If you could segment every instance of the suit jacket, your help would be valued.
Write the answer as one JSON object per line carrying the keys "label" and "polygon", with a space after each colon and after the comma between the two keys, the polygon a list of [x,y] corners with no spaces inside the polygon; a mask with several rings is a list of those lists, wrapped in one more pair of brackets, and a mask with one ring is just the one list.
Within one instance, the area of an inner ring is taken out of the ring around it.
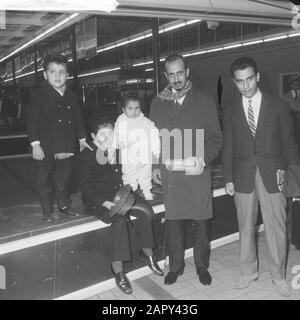
{"label": "suit jacket", "polygon": [[[203,220],[211,218],[213,214],[212,205],[211,175],[210,166],[211,162],[216,158],[221,148],[222,142],[222,135],[219,124],[216,105],[213,98],[193,88],[187,92],[181,107],[178,110],[174,102],[169,100],[162,100],[156,96],[153,100],[151,106],[150,118],[159,130],[167,129],[170,133],[173,129],[178,129],[182,136],[179,142],[175,143],[175,139],[171,139],[170,143],[170,147],[162,140],[162,158],[167,157],[170,150],[170,158],[178,158],[174,147],[182,145],[183,157],[194,156],[203,156],[206,164],[206,167],[201,175],[187,175],[183,172],[171,172],[166,169],[165,165],[161,165],[162,177],[162,184],[164,195],[164,202],[166,209],[166,218],[172,220],[188,219],[197,220]],[[197,141],[197,130],[201,128],[204,132],[204,141]],[[187,152],[190,148],[191,153]]]}
{"label": "suit jacket", "polygon": [[70,89],[68,87],[62,97],[53,87],[47,84],[44,87],[36,91],[31,98],[31,102],[27,110],[27,128],[29,140],[30,143],[34,141],[39,140],[44,152],[49,153],[55,153],[64,152],[75,153],[78,139],[86,138],[86,134],[82,117],[81,109],[76,94]]}
{"label": "suit jacket", "polygon": [[262,92],[262,98],[255,139],[253,139],[244,111],[241,97],[235,100],[232,105],[225,110],[224,115],[224,132],[223,163],[224,177],[225,183],[233,182],[235,187],[235,191],[243,193],[251,193],[254,188],[256,169],[258,166],[266,190],[270,193],[278,192],[276,171],[279,169],[286,169],[288,164],[299,164],[299,158],[297,146],[294,139],[294,135],[292,119],[288,106],[285,102]]}
{"label": "suit jacket", "polygon": [[[78,155],[77,163],[78,183],[82,193],[82,201],[88,211],[92,214],[103,216],[108,211],[102,204],[106,201],[113,201],[115,195],[117,191],[123,184],[121,166],[117,161],[113,164],[106,163],[101,165],[97,161],[96,156],[97,152],[102,152],[96,145],[92,143],[91,146],[93,148],[93,152],[87,148]],[[116,160],[118,160],[119,152],[116,152]]]}

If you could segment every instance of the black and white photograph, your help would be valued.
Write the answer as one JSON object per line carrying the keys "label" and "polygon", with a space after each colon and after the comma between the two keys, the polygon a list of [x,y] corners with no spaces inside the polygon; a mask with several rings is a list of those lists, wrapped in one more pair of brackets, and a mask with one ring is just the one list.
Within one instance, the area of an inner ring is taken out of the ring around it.
{"label": "black and white photograph", "polygon": [[[0,0],[0,301],[17,300],[52,300],[93,301],[93,308],[87,308],[97,320],[101,316],[133,318],[148,316],[200,316],[202,301],[211,300],[300,300],[300,3],[293,0],[84,0]],[[85,312],[78,302],[71,311]]]}

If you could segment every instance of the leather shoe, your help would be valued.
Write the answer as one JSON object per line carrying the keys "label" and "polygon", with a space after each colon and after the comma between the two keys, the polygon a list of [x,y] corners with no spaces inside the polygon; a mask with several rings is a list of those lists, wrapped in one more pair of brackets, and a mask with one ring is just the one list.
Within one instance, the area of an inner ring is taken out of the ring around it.
{"label": "leather shoe", "polygon": [[54,218],[52,214],[50,213],[48,214],[44,214],[43,217],[43,221],[48,223],[52,223],[54,220]]}
{"label": "leather shoe", "polygon": [[132,288],[129,280],[126,275],[125,271],[123,269],[121,272],[117,272],[117,274],[113,269],[111,265],[111,269],[112,273],[114,276],[116,284],[119,288],[122,291],[126,294],[131,294],[132,292]]}
{"label": "leather shoe", "polygon": [[147,256],[142,249],[139,252],[139,256],[140,260],[141,260],[146,263],[153,273],[159,276],[163,276],[164,274],[164,273],[160,268],[156,261],[155,260],[153,256]]}
{"label": "leather shoe", "polygon": [[75,211],[71,208],[69,207],[65,207],[67,208],[63,208],[59,209],[59,212],[67,215],[73,217],[79,217],[80,215],[81,214]]}
{"label": "leather shoe", "polygon": [[212,279],[212,278],[209,272],[207,271],[209,270],[201,270],[203,271],[199,271],[198,274],[200,283],[206,286],[207,286],[211,285]]}
{"label": "leather shoe", "polygon": [[169,285],[170,285],[176,282],[178,277],[178,276],[183,274],[183,269],[180,270],[180,271],[176,273],[171,271],[168,273],[164,279],[164,284]]}

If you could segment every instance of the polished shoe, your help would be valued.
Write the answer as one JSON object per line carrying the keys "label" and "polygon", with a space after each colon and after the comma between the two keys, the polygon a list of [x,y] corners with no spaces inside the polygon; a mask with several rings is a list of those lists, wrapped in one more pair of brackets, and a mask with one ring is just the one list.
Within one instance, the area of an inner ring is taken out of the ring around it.
{"label": "polished shoe", "polygon": [[79,217],[80,215],[81,214],[75,211],[71,208],[69,207],[65,207],[67,208],[63,208],[59,209],[59,212],[67,215],[71,217]]}
{"label": "polished shoe", "polygon": [[242,289],[247,288],[250,284],[252,282],[257,280],[258,278],[258,272],[254,273],[255,274],[245,276],[241,276],[237,282],[234,286],[235,289]]}
{"label": "polished shoe", "polygon": [[163,276],[164,274],[164,273],[160,268],[156,261],[155,260],[153,256],[147,256],[142,249],[139,252],[139,259],[146,263],[153,273],[159,276]]}
{"label": "polished shoe", "polygon": [[168,273],[164,279],[164,284],[169,285],[170,285],[176,282],[178,277],[178,276],[183,274],[183,269],[180,270],[180,271],[176,273],[171,271]]}
{"label": "polished shoe", "polygon": [[272,281],[276,288],[277,292],[281,295],[285,297],[289,297],[290,295],[290,289],[286,280],[285,279],[281,280],[278,280],[272,279]]}
{"label": "polished shoe", "polygon": [[54,220],[54,218],[52,214],[50,213],[48,214],[44,214],[43,217],[43,221],[48,223],[52,223]]}
{"label": "polished shoe", "polygon": [[114,276],[116,285],[118,286],[120,290],[124,292],[126,294],[131,294],[132,292],[132,288],[129,280],[126,275],[125,271],[123,270],[120,272],[115,272],[111,266],[111,271]]}
{"label": "polished shoe", "polygon": [[204,285],[204,286],[208,286],[211,285],[212,279],[212,278],[209,272],[207,271],[209,270],[203,270],[198,272],[197,271],[200,283]]}

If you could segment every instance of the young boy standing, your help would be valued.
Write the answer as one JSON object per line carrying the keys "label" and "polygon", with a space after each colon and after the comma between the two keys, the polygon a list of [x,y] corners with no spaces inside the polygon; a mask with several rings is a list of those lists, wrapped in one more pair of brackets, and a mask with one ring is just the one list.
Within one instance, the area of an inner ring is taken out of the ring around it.
{"label": "young boy standing", "polygon": [[46,81],[46,85],[35,92],[32,97],[30,105],[27,112],[27,126],[29,141],[32,147],[32,153],[37,165],[37,190],[42,208],[43,212],[43,219],[46,223],[54,221],[53,212],[54,199],[60,212],[72,216],[80,215],[71,209],[71,200],[66,186],[71,169],[71,157],[75,154],[76,150],[77,138],[80,144],[80,150],[88,146],[86,142],[86,135],[79,103],[75,94],[66,84],[68,76],[67,67],[68,61],[64,56],[56,55],[47,55],[44,59],[44,69],[43,74]]}
{"label": "young boy standing", "polygon": [[160,145],[159,132],[152,121],[145,117],[141,111],[141,101],[137,94],[132,91],[124,96],[122,103],[123,107],[122,108],[123,112],[118,118],[115,125],[115,147],[121,149],[122,173],[123,183],[131,185],[133,191],[137,190],[139,185],[146,200],[153,200],[153,196],[151,192],[152,185],[151,181],[152,177],[152,155],[158,159],[160,152]]}

